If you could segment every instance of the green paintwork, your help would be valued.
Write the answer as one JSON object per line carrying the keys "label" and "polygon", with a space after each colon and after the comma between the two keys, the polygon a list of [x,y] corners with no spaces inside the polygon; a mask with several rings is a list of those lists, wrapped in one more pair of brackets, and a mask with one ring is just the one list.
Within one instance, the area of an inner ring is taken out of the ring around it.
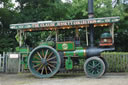
{"label": "green paintwork", "polygon": [[73,62],[70,56],[69,55],[65,62],[65,66],[66,70],[70,70],[73,69]]}
{"label": "green paintwork", "polygon": [[28,61],[27,63],[28,59],[28,53],[27,55],[25,54],[21,54],[22,58],[23,56],[21,63],[23,66],[24,71],[26,69],[28,69]]}
{"label": "green paintwork", "polygon": [[29,53],[29,48],[25,47],[20,47],[19,50],[20,53]]}
{"label": "green paintwork", "polygon": [[76,47],[77,50],[83,50],[85,48],[81,47]]}
{"label": "green paintwork", "polygon": [[74,42],[57,42],[56,45],[56,50],[60,51],[64,51],[75,50],[75,46]]}
{"label": "green paintwork", "polygon": [[24,71],[26,69],[28,69],[28,62],[27,64],[29,52],[29,48],[25,47],[16,47],[16,52],[19,52],[22,57],[21,65],[22,63],[23,67]]}
{"label": "green paintwork", "polygon": [[101,38],[111,38],[113,36],[109,33],[103,33],[101,36]]}
{"label": "green paintwork", "polygon": [[54,27],[67,26],[82,25],[93,24],[108,23],[114,23],[119,21],[121,19],[118,17],[103,17],[105,18],[100,18],[86,19],[72,20],[58,21],[44,21],[40,22],[26,23],[16,24],[12,24],[10,25],[10,29],[37,29],[38,31],[39,28]]}
{"label": "green paintwork", "polygon": [[83,58],[86,56],[86,49],[85,49],[81,47],[76,47],[76,50],[74,51],[66,51],[64,52],[64,56],[68,57],[69,56],[73,56],[71,57],[76,56]]}

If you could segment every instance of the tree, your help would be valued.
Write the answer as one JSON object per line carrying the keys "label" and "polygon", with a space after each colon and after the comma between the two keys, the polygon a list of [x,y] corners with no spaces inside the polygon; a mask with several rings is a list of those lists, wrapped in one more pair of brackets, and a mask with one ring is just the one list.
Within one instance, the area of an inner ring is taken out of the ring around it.
{"label": "tree", "polygon": [[[11,0],[0,0],[0,4],[3,4],[3,6],[4,7],[0,8],[0,21],[2,22],[3,26],[0,26],[0,39],[1,37],[0,44],[0,52],[5,51],[11,51],[18,45],[15,40],[16,31],[12,30],[9,29],[9,25],[13,23],[23,23],[28,22],[47,21],[51,20],[54,21],[64,20],[79,19],[87,19],[88,17],[88,1],[86,0],[73,0],[72,3],[64,3],[60,1],[62,0],[16,0],[19,4],[20,5],[16,8],[14,8],[14,4],[11,3]],[[98,0],[94,0],[94,13],[95,17],[103,17],[120,16],[121,18],[121,22],[114,27],[116,27],[115,36],[115,43],[118,50],[119,51],[128,51],[125,47],[127,47],[128,46],[127,44],[121,45],[122,42],[128,42],[127,38],[128,30],[127,28],[128,24],[128,20],[127,22],[128,16],[128,5],[124,3],[121,3],[121,0]],[[34,33],[28,36],[33,38],[34,42],[35,43],[40,40],[43,39],[45,40],[48,35],[44,32],[37,32],[39,33]],[[95,37],[99,38],[99,34],[98,36],[97,34],[102,32],[98,30],[95,30],[96,34],[97,32],[96,36]],[[80,31],[83,32],[83,31],[84,30]],[[114,3],[112,2],[114,1]],[[96,41],[98,41],[97,39]]]}
{"label": "tree", "polygon": [[10,24],[13,23],[13,19],[15,14],[15,12],[10,9],[13,7],[13,4],[11,4],[10,0],[1,0],[1,2],[3,5],[2,9],[1,7],[0,10],[0,20],[2,24],[2,26],[0,26],[0,53],[2,53],[4,51],[5,52],[13,50],[13,49],[15,46],[15,38],[11,38],[15,36],[15,31],[10,30],[9,27]]}
{"label": "tree", "polygon": [[[124,8],[124,12],[123,10],[124,15],[124,19],[120,21],[122,22],[119,23],[119,26],[116,30],[117,33],[116,34],[115,39],[116,43],[115,43],[117,47],[117,51],[122,51],[127,52],[128,51],[127,46],[128,48],[128,44],[125,42],[128,42],[128,20],[127,22],[128,18],[128,4],[123,3],[125,4],[123,4]],[[125,43],[125,44],[124,45],[124,43]]]}

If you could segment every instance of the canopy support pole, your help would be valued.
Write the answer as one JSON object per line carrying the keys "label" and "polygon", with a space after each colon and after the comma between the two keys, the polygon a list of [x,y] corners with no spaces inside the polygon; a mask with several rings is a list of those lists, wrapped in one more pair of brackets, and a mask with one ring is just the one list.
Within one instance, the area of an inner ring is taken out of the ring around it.
{"label": "canopy support pole", "polygon": [[79,40],[79,30],[77,26],[75,31],[77,31],[75,33],[77,34],[75,35],[77,40]]}
{"label": "canopy support pole", "polygon": [[22,45],[22,33],[21,35],[22,31],[20,29],[19,34],[20,34],[19,43],[20,48]]}
{"label": "canopy support pole", "polygon": [[58,42],[58,30],[56,30],[56,42]]}
{"label": "canopy support pole", "polygon": [[88,30],[86,26],[86,43],[87,47],[89,43],[88,40]]}
{"label": "canopy support pole", "polygon": [[112,36],[112,41],[114,44],[114,29],[115,23],[113,23],[110,28],[110,32]]}

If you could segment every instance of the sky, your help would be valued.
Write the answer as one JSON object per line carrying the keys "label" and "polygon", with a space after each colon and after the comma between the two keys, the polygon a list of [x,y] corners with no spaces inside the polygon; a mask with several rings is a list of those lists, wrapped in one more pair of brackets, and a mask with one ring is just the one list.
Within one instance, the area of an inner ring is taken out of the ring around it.
{"label": "sky", "polygon": [[65,2],[63,3],[70,1],[68,2],[72,2],[72,0],[61,0],[63,2]]}
{"label": "sky", "polygon": [[[15,0],[11,0],[13,1],[11,2],[15,4],[15,7],[19,6],[18,5],[17,1],[16,3]],[[60,0],[65,3],[65,2],[69,1],[72,2],[72,0]]]}
{"label": "sky", "polygon": [[19,6],[18,5],[17,1],[16,3],[15,0],[11,0],[13,1],[11,2],[15,4],[15,7]]}
{"label": "sky", "polygon": [[[65,3],[66,2],[72,2],[72,0],[60,0]],[[14,1],[16,0],[12,0],[12,1],[15,5],[16,8],[18,5],[19,4]],[[128,3],[128,0],[123,0],[121,0],[126,2],[124,3]],[[113,0],[113,1],[114,1],[115,0]]]}

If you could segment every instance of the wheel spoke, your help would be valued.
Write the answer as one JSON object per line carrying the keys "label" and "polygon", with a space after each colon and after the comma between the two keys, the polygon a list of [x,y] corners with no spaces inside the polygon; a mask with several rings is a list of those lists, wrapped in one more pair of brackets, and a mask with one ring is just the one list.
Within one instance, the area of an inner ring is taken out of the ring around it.
{"label": "wheel spoke", "polygon": [[46,51],[44,59],[46,59],[48,52],[48,48],[47,51]]}
{"label": "wheel spoke", "polygon": [[48,68],[52,74],[52,70],[48,65]]}
{"label": "wheel spoke", "polygon": [[53,65],[48,63],[49,66],[55,68],[57,68]]}
{"label": "wheel spoke", "polygon": [[92,68],[94,67],[89,64],[87,65],[91,68]]}
{"label": "wheel spoke", "polygon": [[32,61],[32,63],[41,63],[41,61]]}
{"label": "wheel spoke", "polygon": [[42,49],[42,53],[43,59],[45,56],[44,55],[44,51]]}
{"label": "wheel spoke", "polygon": [[38,71],[42,68],[43,64],[36,70],[37,71]]}
{"label": "wheel spoke", "polygon": [[94,66],[97,67],[101,64],[99,62],[97,65]]}
{"label": "wheel spoke", "polygon": [[41,72],[41,76],[43,74],[44,70],[44,65]]}
{"label": "wheel spoke", "polygon": [[48,74],[46,66],[44,67],[45,69],[46,74]]}
{"label": "wheel spoke", "polygon": [[32,66],[35,68],[41,65],[39,64]]}
{"label": "wheel spoke", "polygon": [[47,61],[49,61],[56,58],[56,56],[53,57],[48,59]]}
{"label": "wheel spoke", "polygon": [[41,60],[39,57],[35,56],[34,57],[35,59],[40,60]]}
{"label": "wheel spoke", "polygon": [[94,68],[95,66],[95,61],[92,61],[93,65]]}
{"label": "wheel spoke", "polygon": [[101,71],[99,70],[95,71],[98,73]]}
{"label": "wheel spoke", "polygon": [[37,52],[38,56],[42,59],[42,57],[39,52]]}
{"label": "wheel spoke", "polygon": [[48,55],[47,59],[49,59],[49,57],[54,53],[52,52]]}
{"label": "wheel spoke", "polygon": [[58,64],[57,63],[56,61],[50,61],[48,63]]}
{"label": "wheel spoke", "polygon": [[93,69],[92,74],[94,74],[94,70]]}

